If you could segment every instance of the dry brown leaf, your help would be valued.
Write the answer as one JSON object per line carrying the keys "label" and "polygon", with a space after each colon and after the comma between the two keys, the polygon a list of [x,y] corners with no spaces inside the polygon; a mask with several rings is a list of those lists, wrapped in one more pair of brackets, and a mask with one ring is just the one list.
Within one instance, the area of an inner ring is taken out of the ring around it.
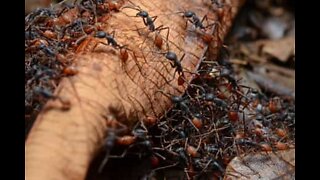
{"label": "dry brown leaf", "polygon": [[254,80],[259,86],[267,90],[277,94],[279,95],[290,96],[294,97],[295,95],[295,71],[291,69],[284,68],[274,65],[270,63],[266,63],[264,64],[259,66],[259,65],[255,66],[253,72],[247,72],[248,75],[250,79]]}
{"label": "dry brown leaf", "polygon": [[262,53],[268,55],[269,55],[283,62],[286,62],[290,57],[290,56],[294,55],[294,50],[295,48],[294,43],[295,45],[295,40],[293,36],[288,36],[290,37],[283,38],[279,40],[268,40],[264,41],[264,45],[262,49]]}
{"label": "dry brown leaf", "polygon": [[263,41],[253,41],[255,42],[243,43],[241,44],[239,48],[239,51],[247,57],[248,61],[251,61],[255,63],[263,63],[267,62],[267,58],[264,56],[262,56],[260,55],[261,47],[263,47]]}
{"label": "dry brown leaf", "polygon": [[295,179],[295,149],[290,149],[290,150],[274,152],[275,153],[264,153],[266,152],[261,153],[249,154],[243,157],[237,157],[233,159],[227,167],[226,171],[226,175],[223,180],[231,180],[238,179],[242,180],[253,179]]}

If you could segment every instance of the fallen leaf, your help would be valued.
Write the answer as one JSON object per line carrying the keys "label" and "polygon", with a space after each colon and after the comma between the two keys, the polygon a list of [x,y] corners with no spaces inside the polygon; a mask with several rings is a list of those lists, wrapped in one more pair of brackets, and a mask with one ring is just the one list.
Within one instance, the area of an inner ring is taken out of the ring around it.
{"label": "fallen leaf", "polygon": [[284,151],[270,152],[268,153],[264,152],[249,154],[243,157],[237,157],[232,160],[227,167],[226,172],[226,176],[225,174],[224,180],[232,180],[236,179],[240,180],[255,179],[295,179],[295,149],[291,149]]}
{"label": "fallen leaf", "polygon": [[290,57],[290,56],[294,55],[295,44],[295,40],[293,36],[288,36],[290,37],[283,38],[279,40],[270,40],[264,41],[264,45],[262,49],[262,53],[265,54],[269,55],[272,57],[276,58],[281,61],[284,62],[286,62]]}
{"label": "fallen leaf", "polygon": [[[290,78],[283,77],[280,79],[282,80],[276,79],[282,76],[277,75],[276,78],[274,74],[271,77],[270,75],[266,76],[267,75],[255,72],[252,72],[248,71],[247,74],[248,75],[250,79],[254,80],[260,87],[270,92],[272,92],[281,96],[289,96],[295,98],[294,85],[294,79]],[[286,81],[288,81],[288,83],[284,84],[282,83]]]}

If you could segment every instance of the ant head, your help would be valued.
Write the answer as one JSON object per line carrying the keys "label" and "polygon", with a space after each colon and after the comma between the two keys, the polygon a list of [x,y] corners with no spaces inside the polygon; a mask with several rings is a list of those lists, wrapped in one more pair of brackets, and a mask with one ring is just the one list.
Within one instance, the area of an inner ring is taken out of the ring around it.
{"label": "ant head", "polygon": [[165,55],[166,58],[173,61],[177,59],[177,55],[173,52],[172,51],[168,51]]}
{"label": "ant head", "polygon": [[190,18],[195,15],[195,13],[191,11],[185,11],[184,14],[185,17]]}
{"label": "ant head", "polygon": [[140,11],[135,15],[137,16],[144,17],[142,18],[146,18],[150,15],[145,11]]}
{"label": "ant head", "polygon": [[107,35],[107,33],[103,31],[98,31],[97,33],[96,31],[95,37],[102,38],[106,37]]}

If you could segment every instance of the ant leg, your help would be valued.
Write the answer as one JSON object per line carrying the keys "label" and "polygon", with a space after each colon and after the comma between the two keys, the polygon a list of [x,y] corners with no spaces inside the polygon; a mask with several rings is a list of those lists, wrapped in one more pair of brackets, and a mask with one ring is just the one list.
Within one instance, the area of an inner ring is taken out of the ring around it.
{"label": "ant leg", "polygon": [[185,52],[180,59],[180,61],[181,63],[184,58],[185,56]]}
{"label": "ant leg", "polygon": [[114,29],[111,33],[113,39],[115,36],[115,31]]}
{"label": "ant leg", "polygon": [[216,26],[220,24],[218,22],[214,22],[214,23],[209,24],[206,26],[204,27],[206,28],[210,27],[215,26],[215,30],[216,28]]}
{"label": "ant leg", "polygon": [[136,7],[136,10],[141,11],[142,10],[140,6],[137,5],[130,0],[128,0],[129,3]]}
{"label": "ant leg", "polygon": [[[139,46],[141,49],[143,46],[143,45],[147,39],[149,34],[151,33],[149,31],[146,35],[146,36],[143,41]],[[139,35],[141,34],[139,33],[138,31]]]}
{"label": "ant leg", "polygon": [[161,169],[164,169],[176,166],[180,163],[178,162],[175,163],[170,165],[169,165],[157,168],[152,171],[156,171]]}
{"label": "ant leg", "polygon": [[173,73],[173,78],[168,81],[169,82],[173,81],[175,79],[175,75],[178,70],[177,69],[176,65],[172,62],[170,60],[170,64],[172,68],[175,68],[174,75]]}
{"label": "ant leg", "polygon": [[188,19],[185,24],[185,29],[187,29],[188,22],[192,23],[190,24],[194,24],[194,22],[192,20]]}
{"label": "ant leg", "polygon": [[206,15],[202,18],[201,23],[205,22],[204,21],[204,20],[208,21],[207,15]]}
{"label": "ant leg", "polygon": [[114,158],[112,159],[122,158],[126,155],[129,148],[127,149],[125,149],[121,155],[109,155],[109,159]]}
{"label": "ant leg", "polygon": [[85,35],[79,38],[75,41],[75,45],[77,46],[87,38],[88,36],[86,33]]}
{"label": "ant leg", "polygon": [[148,26],[148,24],[145,18],[142,18],[145,26]]}
{"label": "ant leg", "polygon": [[98,169],[98,173],[101,173],[103,169],[107,163],[109,159],[110,150],[107,150],[106,154]]}
{"label": "ant leg", "polygon": [[96,43],[92,49],[92,51],[95,51],[96,47],[100,44],[102,44],[108,46],[110,46],[106,43],[102,42],[98,42],[97,45]]}
{"label": "ant leg", "polygon": [[[191,125],[195,128],[195,129],[200,135],[200,132],[198,128],[194,125],[191,119],[185,116],[182,116],[187,119]],[[189,112],[192,116],[193,116],[193,113]]]}
{"label": "ant leg", "polygon": [[145,29],[145,27],[141,28],[138,28],[137,25],[135,25],[136,29],[132,29],[133,31],[137,31],[137,32],[140,37],[142,34],[141,35],[140,30]]}
{"label": "ant leg", "polygon": [[151,17],[154,24],[154,22],[155,22],[158,16],[153,16]]}
{"label": "ant leg", "polygon": [[128,150],[130,147],[128,149],[124,150],[124,152],[120,155],[115,156],[117,155],[110,155],[110,149],[106,154],[106,155],[104,159],[100,165],[98,169],[98,173],[101,173],[103,169],[107,163],[109,159],[114,158],[122,158],[126,155]]}
{"label": "ant leg", "polygon": [[167,51],[169,51],[169,41],[168,40],[170,32],[170,28],[168,27],[163,27],[163,25],[160,26],[155,29],[159,32],[159,35],[161,31],[166,30],[167,30],[166,39],[167,47]]}
{"label": "ant leg", "polygon": [[[212,27],[214,25],[218,24],[218,22],[214,22],[214,23],[209,24],[206,26],[205,27],[205,28]],[[202,24],[204,21],[205,19],[208,23],[208,18],[206,14],[202,19],[201,22]]]}
{"label": "ant leg", "polygon": [[164,90],[163,89],[159,89],[155,91],[157,92],[155,93],[160,93],[167,97],[169,99],[171,99],[171,95],[172,96],[174,95],[168,92],[164,92]]}

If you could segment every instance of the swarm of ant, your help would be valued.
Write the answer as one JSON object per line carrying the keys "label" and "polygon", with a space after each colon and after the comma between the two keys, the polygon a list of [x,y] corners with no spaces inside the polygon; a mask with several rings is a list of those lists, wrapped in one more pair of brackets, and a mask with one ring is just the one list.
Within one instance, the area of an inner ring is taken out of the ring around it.
{"label": "swarm of ant", "polygon": [[[114,158],[124,158],[133,155],[150,160],[153,169],[147,173],[146,178],[152,177],[159,172],[168,168],[178,168],[185,172],[184,179],[203,178],[210,174],[216,177],[223,177],[226,167],[232,158],[241,154],[256,151],[264,151],[268,152],[288,149],[294,144],[295,134],[295,109],[294,100],[277,97],[269,98],[261,92],[241,84],[241,80],[236,79],[235,74],[229,61],[227,48],[223,47],[217,60],[204,60],[198,70],[197,75],[191,82],[184,95],[180,96],[173,96],[169,94],[163,93],[166,97],[171,99],[174,106],[171,110],[166,112],[164,117],[158,120],[151,117],[139,122],[129,134],[124,134],[113,131],[109,132],[105,142],[106,155],[97,171],[102,172],[108,160]],[[79,45],[87,36],[91,35],[97,38],[106,38],[109,45],[122,51],[124,47],[116,42],[113,36],[103,31],[101,27],[96,25],[98,21],[103,21],[107,18],[110,11],[118,11],[121,3],[113,1],[84,0],[74,5],[61,4],[54,9],[39,9],[25,17],[25,97],[25,115],[27,126],[31,126],[32,122],[48,98],[57,98],[52,93],[62,77],[76,75],[78,70],[72,66],[73,61],[72,52],[76,51]],[[149,16],[147,12],[138,9],[137,16],[142,17],[144,23],[151,32],[163,30],[168,28],[161,26],[157,27],[153,24],[156,18]],[[172,66],[183,77],[183,68],[178,60],[174,52],[168,51],[164,56],[172,62]],[[202,22],[193,12],[186,11],[183,16],[197,28],[204,29]],[[211,1],[219,7],[224,6],[218,1]],[[161,47],[160,42],[155,40],[156,45]],[[27,133],[29,128],[25,128]]]}
{"label": "swarm of ant", "polygon": [[[185,172],[184,179],[200,178],[205,178],[209,175],[219,178],[223,177],[225,172],[225,168],[233,157],[240,156],[245,153],[254,152],[269,152],[289,149],[294,146],[295,132],[295,109],[294,100],[277,97],[269,98],[263,93],[249,87],[241,85],[241,80],[236,80],[231,65],[228,61],[227,49],[223,48],[216,63],[208,63],[204,60],[199,71],[199,75],[191,82],[189,87],[183,96],[175,96],[167,95],[171,100],[175,107],[166,113],[165,117],[157,121],[152,118],[147,118],[136,126],[130,135],[124,135],[119,137],[115,143],[118,148],[105,159],[112,158],[122,158],[134,155],[144,158],[149,158],[151,165],[155,168],[146,176],[151,177],[162,170],[168,168],[179,168]],[[105,163],[100,164],[100,170],[102,170]],[[106,139],[106,144],[110,144],[110,139]],[[111,148],[106,146],[106,151]],[[119,151],[124,153],[119,155]]]}
{"label": "swarm of ant", "polygon": [[[52,94],[55,88],[56,88],[62,77],[75,75],[79,72],[72,64],[74,59],[73,55],[83,40],[90,35],[93,35],[102,28],[96,24],[107,19],[111,11],[117,11],[122,1],[117,2],[115,1],[107,2],[95,0],[83,0],[79,2],[71,4],[63,1],[53,6],[53,8],[39,8],[29,14],[25,18],[25,116],[26,136],[39,111],[49,98],[53,98],[60,99]],[[62,101],[65,105],[67,103]]]}

